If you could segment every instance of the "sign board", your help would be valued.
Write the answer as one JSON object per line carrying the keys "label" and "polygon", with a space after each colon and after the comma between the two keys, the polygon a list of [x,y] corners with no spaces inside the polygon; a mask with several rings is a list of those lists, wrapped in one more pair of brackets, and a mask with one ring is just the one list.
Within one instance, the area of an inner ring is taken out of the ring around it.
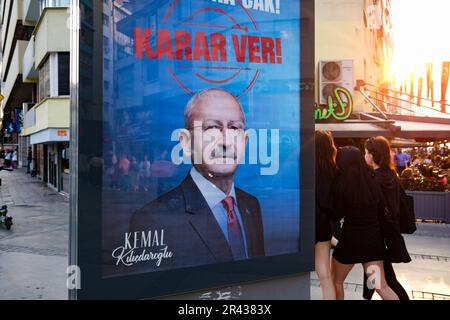
{"label": "sign board", "polygon": [[327,104],[325,107],[320,105],[315,107],[314,116],[316,121],[329,119],[330,117],[336,120],[340,121],[344,121],[349,118],[352,114],[353,110],[353,98],[351,94],[348,89],[342,87],[338,87],[334,89],[334,94],[327,97]]}
{"label": "sign board", "polygon": [[80,22],[74,33],[73,73],[78,77],[72,99],[72,149],[77,163],[72,186],[71,265],[81,273],[79,286],[72,287],[71,298],[149,298],[253,281],[311,271],[313,267],[313,201],[313,172],[313,90],[301,90],[301,83],[312,82],[314,71],[314,18],[313,1],[213,1],[209,0],[183,1],[80,1]]}

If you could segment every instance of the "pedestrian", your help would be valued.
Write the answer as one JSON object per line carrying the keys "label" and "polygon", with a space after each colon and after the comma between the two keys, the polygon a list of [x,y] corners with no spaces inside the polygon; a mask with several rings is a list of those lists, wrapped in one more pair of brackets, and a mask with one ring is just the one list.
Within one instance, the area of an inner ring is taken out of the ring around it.
{"label": "pedestrian", "polygon": [[139,165],[135,156],[131,156],[131,158],[129,170],[129,176],[131,188],[131,190],[135,192],[139,190]]}
{"label": "pedestrian", "polygon": [[144,191],[149,191],[149,188],[151,183],[150,178],[151,180],[151,163],[149,159],[147,154],[145,154],[143,160],[139,164],[141,184],[143,187]]}
{"label": "pedestrian", "polygon": [[315,237],[315,269],[320,282],[323,300],[336,300],[336,294],[331,273],[330,256],[331,243],[332,235],[331,220],[333,208],[331,193],[331,188],[336,172],[336,149],[332,135],[329,131],[322,131],[320,130],[315,132],[316,158],[316,199],[315,204],[316,208]]}
{"label": "pedestrian", "polygon": [[127,154],[123,154],[120,161],[119,166],[119,181],[120,189],[123,191],[128,192],[129,190],[129,183],[130,185],[129,179],[129,175],[130,161],[128,160],[128,156]]}
{"label": "pedestrian", "polygon": [[28,148],[27,159],[27,172],[25,173],[29,174],[31,173],[31,169],[32,155],[32,148],[30,147]]}
{"label": "pedestrian", "polygon": [[14,152],[13,150],[11,158],[12,162],[12,167],[13,169],[17,169],[18,165],[18,156],[17,149],[14,149]]}
{"label": "pedestrian", "polygon": [[5,153],[3,149],[0,153],[0,168],[2,168],[3,169],[5,165]]}
{"label": "pedestrian", "polygon": [[431,165],[433,164],[432,155],[430,154],[428,155],[427,155],[423,162],[423,163],[427,165]]}
{"label": "pedestrian", "polygon": [[336,158],[338,172],[332,188],[334,212],[334,219],[338,221],[344,218],[341,236],[333,253],[332,266],[332,272],[338,301],[344,299],[344,281],[355,264],[359,263],[363,265],[364,271],[374,283],[375,289],[383,300],[398,300],[398,296],[387,284],[384,273],[383,261],[385,256],[385,249],[384,242],[378,216],[384,212],[384,204],[382,200],[382,196],[372,171],[367,165],[360,150],[355,147],[348,146],[339,149]]}
{"label": "pedestrian", "polygon": [[410,158],[410,156],[406,153],[400,149],[399,148],[397,154],[395,154],[395,160],[398,174],[401,175],[401,174],[405,168],[409,166]]}
{"label": "pedestrian", "polygon": [[[387,283],[397,295],[400,300],[409,300],[408,294],[399,282],[393,269],[392,262],[401,263],[409,263],[411,259],[408,252],[403,238],[400,232],[400,224],[399,220],[401,195],[402,189],[390,157],[390,143],[383,137],[377,137],[366,140],[365,147],[365,162],[375,170],[375,177],[381,189],[387,209],[388,209],[386,219],[383,226],[385,241],[388,247],[388,253],[384,260],[384,271]],[[373,297],[374,290],[369,288],[365,285],[363,294],[364,298],[369,300]]]}
{"label": "pedestrian", "polygon": [[10,149],[6,150],[5,155],[5,164],[6,168],[10,168],[11,166],[11,161],[12,155],[10,150],[8,150]]}

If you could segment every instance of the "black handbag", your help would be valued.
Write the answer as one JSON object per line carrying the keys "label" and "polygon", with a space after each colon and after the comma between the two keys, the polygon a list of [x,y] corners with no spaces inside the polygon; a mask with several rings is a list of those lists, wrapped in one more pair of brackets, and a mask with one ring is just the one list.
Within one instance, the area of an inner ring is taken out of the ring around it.
{"label": "black handbag", "polygon": [[417,230],[416,224],[416,220],[414,208],[414,197],[407,195],[403,189],[401,189],[400,208],[399,222],[400,226],[400,232],[404,234],[412,234]]}
{"label": "black handbag", "polygon": [[394,263],[407,263],[411,261],[404,239],[401,233],[399,223],[394,220],[388,208],[386,206],[384,209],[384,215],[382,219],[380,224],[386,250],[386,256],[385,260]]}

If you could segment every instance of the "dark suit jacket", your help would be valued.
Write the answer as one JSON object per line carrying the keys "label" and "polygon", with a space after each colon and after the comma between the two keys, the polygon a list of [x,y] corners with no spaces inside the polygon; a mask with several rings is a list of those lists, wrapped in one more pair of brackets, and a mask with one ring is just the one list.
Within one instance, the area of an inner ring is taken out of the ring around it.
{"label": "dark suit jacket", "polygon": [[[164,229],[164,242],[173,254],[171,259],[163,260],[161,266],[157,268],[151,263],[140,263],[139,265],[149,271],[155,271],[170,268],[178,268],[233,261],[232,254],[227,241],[205,199],[189,174],[179,186],[156,199],[134,213],[130,222],[130,232],[156,230]],[[260,206],[258,200],[253,196],[237,188],[235,190],[239,211],[242,217],[246,235],[248,257],[253,258],[265,255],[263,229]]]}

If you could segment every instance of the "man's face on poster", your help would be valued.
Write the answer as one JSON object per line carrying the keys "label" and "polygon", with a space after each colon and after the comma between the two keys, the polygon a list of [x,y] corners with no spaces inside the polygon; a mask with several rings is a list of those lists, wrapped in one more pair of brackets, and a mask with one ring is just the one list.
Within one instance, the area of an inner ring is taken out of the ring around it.
{"label": "man's face on poster", "polygon": [[198,171],[205,176],[233,176],[244,155],[247,137],[245,131],[245,120],[241,107],[235,98],[225,92],[212,90],[196,101],[191,113],[189,130],[190,136],[190,146],[192,162]]}

